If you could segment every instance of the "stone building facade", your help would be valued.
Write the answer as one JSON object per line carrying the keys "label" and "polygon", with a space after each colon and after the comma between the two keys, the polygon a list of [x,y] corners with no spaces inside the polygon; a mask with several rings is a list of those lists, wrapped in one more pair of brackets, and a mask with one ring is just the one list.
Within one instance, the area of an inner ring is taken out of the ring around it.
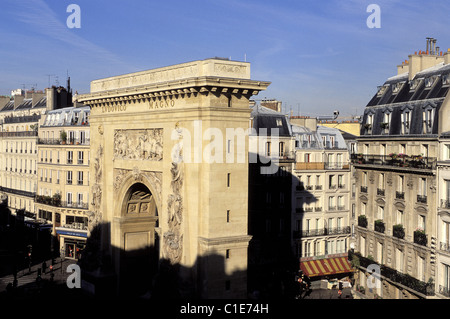
{"label": "stone building facade", "polygon": [[[373,292],[384,298],[432,298],[439,290],[439,280],[446,288],[443,275],[438,275],[439,271],[445,271],[444,266],[437,263],[437,257],[442,255],[438,243],[444,233],[446,216],[445,207],[438,208],[441,198],[445,206],[445,162],[437,162],[444,146],[439,143],[446,140],[441,134],[448,131],[448,97],[450,52],[444,54],[426,50],[410,55],[408,60],[398,66],[398,74],[388,79],[379,89],[367,106],[363,114],[360,136],[358,140],[358,154],[353,155],[352,160],[355,169],[357,209],[356,250],[363,264],[376,263],[381,267],[382,287]],[[364,286],[369,275],[366,268],[362,267],[358,284]],[[437,163],[441,163],[443,173],[440,179]]]}

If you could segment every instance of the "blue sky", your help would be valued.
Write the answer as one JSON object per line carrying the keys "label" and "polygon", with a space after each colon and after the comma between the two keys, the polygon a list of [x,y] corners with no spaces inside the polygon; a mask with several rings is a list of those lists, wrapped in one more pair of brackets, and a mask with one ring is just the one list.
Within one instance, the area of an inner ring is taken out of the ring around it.
{"label": "blue sky", "polygon": [[[72,87],[80,93],[88,93],[90,80],[217,56],[251,62],[252,79],[272,81],[268,90],[259,94],[256,99],[271,98],[282,100],[284,111],[304,115],[330,115],[333,110],[339,110],[342,115],[359,115],[376,90],[388,77],[396,74],[396,66],[417,50],[426,50],[426,36],[435,37],[442,51],[450,47],[450,30],[446,23],[450,14],[450,3],[446,1],[377,1],[335,0],[313,1],[286,0],[276,1],[239,0],[157,1],[132,0],[128,1],[72,0],[2,0],[0,14],[0,94],[9,94],[12,89],[35,86],[43,90],[49,83],[65,85],[68,72],[71,78]],[[381,29],[369,29],[365,23],[370,14],[365,10],[371,2],[381,7]],[[81,7],[81,29],[69,29],[65,20],[71,14],[65,11],[71,2]]]}

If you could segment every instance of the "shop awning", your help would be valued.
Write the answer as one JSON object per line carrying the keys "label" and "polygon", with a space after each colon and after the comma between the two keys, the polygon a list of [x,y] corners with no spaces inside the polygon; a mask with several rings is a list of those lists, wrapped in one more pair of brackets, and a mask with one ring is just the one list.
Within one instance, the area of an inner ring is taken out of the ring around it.
{"label": "shop awning", "polygon": [[350,263],[347,259],[347,257],[337,257],[335,258],[320,259],[316,260],[302,261],[300,264],[300,268],[308,277],[323,276],[350,272],[354,272]]}

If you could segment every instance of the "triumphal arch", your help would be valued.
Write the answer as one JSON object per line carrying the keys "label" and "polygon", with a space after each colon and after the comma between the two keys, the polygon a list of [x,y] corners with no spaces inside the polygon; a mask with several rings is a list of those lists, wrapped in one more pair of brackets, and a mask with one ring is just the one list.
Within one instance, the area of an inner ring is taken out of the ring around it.
{"label": "triumphal arch", "polygon": [[[269,82],[250,80],[250,63],[213,58],[91,81],[90,93],[78,96],[78,101],[91,106],[90,125],[90,193],[91,229],[99,225],[108,225],[108,230],[102,233],[102,249],[109,250],[119,284],[130,274],[136,274],[137,270],[127,265],[140,251],[156,257],[159,263],[163,262],[176,266],[181,288],[202,298],[235,298],[246,297],[247,250],[250,237],[247,230],[248,174],[248,136],[244,137],[245,145],[238,143],[239,133],[248,130],[250,117],[249,98],[268,87]],[[148,269],[138,269],[140,273],[155,271],[150,265]],[[234,132],[230,139],[229,131]]]}

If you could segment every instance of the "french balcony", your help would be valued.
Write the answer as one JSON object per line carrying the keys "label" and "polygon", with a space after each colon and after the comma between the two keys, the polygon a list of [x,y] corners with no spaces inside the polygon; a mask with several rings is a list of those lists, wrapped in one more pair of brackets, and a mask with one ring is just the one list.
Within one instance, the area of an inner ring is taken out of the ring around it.
{"label": "french balcony", "polygon": [[450,201],[449,199],[443,200],[445,199],[441,199],[441,201],[440,208],[449,209],[450,209]]}
{"label": "french balcony", "polygon": [[367,217],[365,215],[362,215],[358,216],[358,226],[365,228],[367,228],[368,222]]}
{"label": "french balcony", "polygon": [[424,231],[419,230],[415,230],[413,234],[413,239],[414,243],[424,246],[428,245],[427,244],[427,236]]}
{"label": "french balcony", "polygon": [[366,186],[361,186],[360,189],[361,193],[367,193],[368,191],[368,187]]}
{"label": "french balcony", "polygon": [[404,192],[396,191],[396,199],[399,199],[404,200],[404,196],[405,194]]}
{"label": "french balcony", "polygon": [[385,189],[383,189],[377,188],[377,195],[380,196],[385,196]]}
{"label": "french balcony", "polygon": [[417,195],[417,201],[418,203],[422,203],[426,204],[427,202],[427,196],[425,195]]}
{"label": "french balcony", "polygon": [[393,226],[393,236],[400,239],[404,239],[405,235],[405,230],[402,225],[398,224]]}
{"label": "french balcony", "polygon": [[381,220],[376,220],[374,223],[374,230],[380,233],[384,233],[385,231],[385,223]]}

